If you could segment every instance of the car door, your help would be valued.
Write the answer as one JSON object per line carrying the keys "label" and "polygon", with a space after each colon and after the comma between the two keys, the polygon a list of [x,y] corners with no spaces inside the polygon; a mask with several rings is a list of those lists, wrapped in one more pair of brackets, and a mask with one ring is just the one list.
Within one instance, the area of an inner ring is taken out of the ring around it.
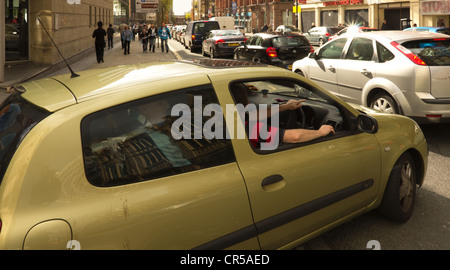
{"label": "car door", "polygon": [[[366,205],[374,200],[378,191],[378,185],[380,174],[380,147],[375,135],[350,131],[346,122],[340,133],[325,139],[294,145],[286,145],[280,144],[276,150],[265,151],[253,147],[248,140],[234,138],[233,143],[238,163],[247,186],[256,228],[258,232],[260,244],[263,249],[272,249],[285,247],[294,241],[303,237],[346,216],[363,211]],[[253,81],[249,79],[243,83],[250,89],[251,103],[257,99],[263,102],[270,102],[272,96],[270,92],[280,90],[280,85],[287,86],[285,79],[266,81],[258,79]],[[330,109],[330,115],[347,115],[344,109],[326,102],[323,107]],[[229,85],[232,92],[240,90],[233,89],[239,84],[230,84],[218,80],[214,85],[218,88]],[[295,80],[291,85],[297,85],[293,91],[300,89],[307,91],[311,87]],[[240,101],[236,95],[232,98],[225,99],[225,103]],[[265,96],[261,93],[260,89],[270,89],[269,95]],[[243,120],[236,120],[240,126]],[[314,104],[320,107],[320,102]]]}
{"label": "car door", "polygon": [[315,57],[312,57],[308,68],[308,74],[309,78],[329,91],[335,94],[339,94],[338,83],[337,79],[338,77],[338,66],[342,63],[341,57],[343,50],[346,45],[347,39],[345,38],[339,38],[323,46],[319,51],[315,53]]}
{"label": "car door", "polygon": [[337,67],[338,94],[342,98],[347,101],[352,103],[361,104],[361,99],[363,87],[375,76],[375,67],[377,64],[375,61],[374,45],[373,40],[367,38],[355,37],[352,40],[344,58]]}
{"label": "car door", "polygon": [[[87,206],[86,211],[72,211],[80,216],[72,216],[69,220],[74,227],[74,238],[80,242],[83,249],[115,249],[119,248],[140,249],[218,249],[233,248],[258,249],[245,183],[237,165],[230,140],[225,138],[206,138],[204,132],[198,136],[192,133],[197,127],[201,127],[209,117],[190,118],[195,109],[217,104],[217,99],[211,86],[206,85],[197,87],[191,87],[130,102],[94,113],[82,120],[82,132],[86,176],[91,186],[85,189],[80,204]],[[173,127],[181,127],[175,123],[182,118],[172,113],[174,109],[183,116],[189,115],[184,124],[188,133],[176,138]]]}

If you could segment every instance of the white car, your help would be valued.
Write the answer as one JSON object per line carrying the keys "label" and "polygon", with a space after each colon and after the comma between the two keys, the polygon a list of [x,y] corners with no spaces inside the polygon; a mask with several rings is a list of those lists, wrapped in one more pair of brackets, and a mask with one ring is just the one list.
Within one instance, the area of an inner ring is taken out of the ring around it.
{"label": "white car", "polygon": [[422,32],[390,31],[377,31],[341,36],[331,41],[307,57],[297,61],[293,65],[292,70],[312,80],[347,101],[369,107],[387,113],[403,114],[412,118],[419,122],[427,123],[446,122],[450,120],[450,37],[442,34]]}

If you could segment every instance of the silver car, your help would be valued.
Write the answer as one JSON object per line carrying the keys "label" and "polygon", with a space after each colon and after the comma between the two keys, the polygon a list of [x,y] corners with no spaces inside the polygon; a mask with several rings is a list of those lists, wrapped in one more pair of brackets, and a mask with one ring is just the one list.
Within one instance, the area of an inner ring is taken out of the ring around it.
{"label": "silver car", "polygon": [[334,39],[307,57],[294,63],[292,70],[314,81],[348,102],[359,104],[387,113],[393,113],[406,115],[422,123],[450,122],[450,36],[442,34],[423,32],[389,31],[376,31],[344,36]]}

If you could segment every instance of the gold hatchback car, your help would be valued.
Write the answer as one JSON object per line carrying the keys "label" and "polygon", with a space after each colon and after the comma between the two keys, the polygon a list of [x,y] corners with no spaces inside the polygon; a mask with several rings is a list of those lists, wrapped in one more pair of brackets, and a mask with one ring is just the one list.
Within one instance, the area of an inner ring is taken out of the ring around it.
{"label": "gold hatchback car", "polygon": [[359,215],[375,209],[389,218],[402,222],[408,220],[413,210],[417,186],[422,185],[427,166],[427,143],[419,126],[409,118],[398,115],[386,115],[354,108],[304,77],[280,68],[228,60],[205,60],[195,62],[180,61],[116,67],[85,71],[75,78],[64,75],[28,82],[15,86],[15,90],[0,107],[0,249],[291,249],[320,234]]}

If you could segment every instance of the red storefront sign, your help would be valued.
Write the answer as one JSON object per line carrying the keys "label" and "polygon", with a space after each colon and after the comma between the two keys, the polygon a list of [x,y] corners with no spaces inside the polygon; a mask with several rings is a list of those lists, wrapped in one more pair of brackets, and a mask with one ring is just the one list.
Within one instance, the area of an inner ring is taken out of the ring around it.
{"label": "red storefront sign", "polygon": [[325,7],[329,6],[346,5],[362,4],[365,2],[362,0],[342,0],[338,1],[333,1],[323,2],[323,4]]}
{"label": "red storefront sign", "polygon": [[450,14],[450,0],[441,0],[437,1],[424,1],[420,2],[420,7],[421,15],[437,15]]}

